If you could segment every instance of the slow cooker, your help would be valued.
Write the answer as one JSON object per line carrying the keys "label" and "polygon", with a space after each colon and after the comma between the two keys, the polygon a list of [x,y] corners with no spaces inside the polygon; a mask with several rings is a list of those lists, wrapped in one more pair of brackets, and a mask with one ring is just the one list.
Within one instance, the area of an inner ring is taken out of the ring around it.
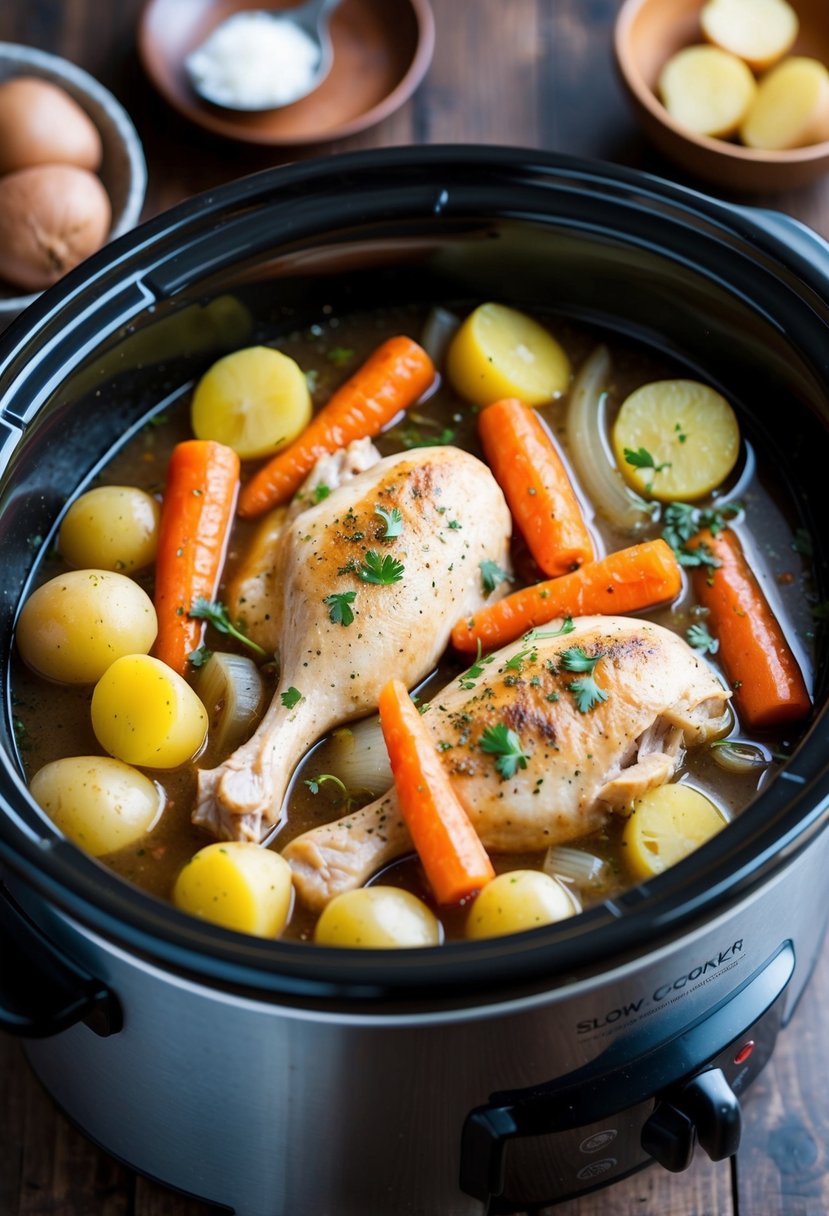
{"label": "slow cooker", "polygon": [[[829,863],[829,744],[824,703],[829,665],[818,641],[815,711],[806,738],[744,815],[684,863],[567,922],[506,938],[411,951],[346,951],[244,937],[198,922],[121,881],[58,834],[27,793],[15,741],[8,673],[15,615],[66,499],[151,412],[176,399],[219,354],[314,322],[321,313],[411,301],[499,299],[514,306],[558,311],[664,350],[729,395],[793,488],[802,526],[816,538],[829,442],[829,247],[810,231],[778,214],[730,206],[637,172],[538,152],[482,147],[431,147],[351,154],[270,170],[190,201],[118,240],[49,292],[6,332],[0,347],[3,715],[0,838],[2,873],[2,1025],[24,1037],[32,1067],[70,1118],[107,1151],[150,1177],[242,1216],[464,1216],[532,1210],[607,1184],[652,1161],[681,1171],[697,1150],[722,1159],[737,1150],[743,1095],[767,1059],[811,972],[829,909],[819,892]],[[827,553],[816,554],[815,599],[823,598]]]}

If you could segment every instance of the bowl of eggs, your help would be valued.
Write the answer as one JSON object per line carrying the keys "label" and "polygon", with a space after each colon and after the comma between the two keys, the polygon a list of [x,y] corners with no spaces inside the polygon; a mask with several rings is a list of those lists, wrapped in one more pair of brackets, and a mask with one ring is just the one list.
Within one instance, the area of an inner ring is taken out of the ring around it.
{"label": "bowl of eggs", "polygon": [[769,192],[803,186],[829,170],[829,27],[824,0],[624,0],[614,28],[614,53],[622,82],[649,141],[663,154],[691,174],[725,189],[741,192]]}
{"label": "bowl of eggs", "polygon": [[140,139],[125,109],[96,79],[70,62],[28,46],[0,42],[0,328],[4,327],[45,289],[111,239],[131,229],[138,221],[145,197],[147,170]]}

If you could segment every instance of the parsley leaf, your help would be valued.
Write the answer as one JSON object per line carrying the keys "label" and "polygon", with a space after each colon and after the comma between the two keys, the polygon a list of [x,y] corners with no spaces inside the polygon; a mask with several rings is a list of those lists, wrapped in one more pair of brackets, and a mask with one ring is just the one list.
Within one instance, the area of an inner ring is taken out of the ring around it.
{"label": "parsley leaf", "polygon": [[329,607],[329,618],[332,623],[347,626],[353,622],[354,614],[350,606],[356,598],[356,592],[350,591],[339,593],[332,593],[323,599],[323,603]]}
{"label": "parsley leaf", "polygon": [[331,488],[324,483],[318,483],[312,491],[314,502],[319,503],[329,496],[331,492]]}
{"label": "parsley leaf", "polygon": [[376,506],[373,512],[382,519],[385,525],[385,529],[380,539],[392,539],[398,537],[402,533],[403,527],[403,520],[401,512],[396,506],[388,510],[381,506]]}
{"label": "parsley leaf", "polygon": [[686,631],[686,640],[691,647],[703,653],[716,653],[719,648],[719,641],[712,637],[705,623],[697,623],[690,626]]}
{"label": "parsley leaf", "polygon": [[572,647],[561,653],[561,664],[567,670],[585,674],[584,678],[570,683],[569,688],[576,698],[577,707],[581,713],[585,713],[608,699],[608,693],[597,684],[593,673],[598,662],[605,656],[603,652],[591,657],[580,647]]}
{"label": "parsley leaf", "polygon": [[539,628],[535,628],[529,631],[524,636],[523,640],[527,642],[535,642],[541,640],[549,639],[569,634],[575,630],[575,626],[572,617],[568,616],[563,619],[562,624],[557,630],[546,630]]}
{"label": "parsley leaf", "polygon": [[262,657],[266,657],[266,651],[254,641],[246,636],[239,627],[233,624],[230,620],[226,606],[218,601],[211,602],[204,597],[197,597],[191,606],[188,615],[192,618],[207,620],[218,632],[234,637],[238,641]]}
{"label": "parsley leaf", "polygon": [[482,751],[496,756],[496,767],[503,780],[513,777],[518,768],[526,769],[528,756],[522,750],[519,736],[502,722],[485,729],[479,742]]}
{"label": "parsley leaf", "polygon": [[332,774],[321,774],[313,779],[305,779],[304,783],[308,788],[312,794],[316,795],[319,791],[322,785],[327,782],[331,782],[342,791],[342,793],[348,798],[348,790],[344,782],[338,777]]}
{"label": "parsley leaf", "polygon": [[703,543],[692,549],[687,548],[687,542],[701,530],[706,528],[715,536],[742,510],[742,504],[736,501],[719,508],[705,511],[686,503],[674,502],[667,505],[664,512],[662,537],[671,548],[680,564],[686,567],[708,566],[715,569],[720,563],[713,556],[708,546]]}
{"label": "parsley leaf", "polygon": [[281,704],[288,709],[292,709],[302,698],[301,692],[294,686],[290,686],[288,689],[280,694]]}
{"label": "parsley leaf", "polygon": [[653,456],[647,449],[641,447],[636,450],[628,448],[623,449],[624,458],[627,463],[636,468],[644,469],[651,468],[657,473],[667,468],[671,467],[671,462],[664,462],[658,465]]}
{"label": "parsley leaf", "polygon": [[491,593],[504,581],[514,581],[511,575],[496,562],[490,559],[484,559],[479,564],[483,588],[487,594]]}
{"label": "parsley leaf", "polygon": [[203,645],[188,655],[188,660],[194,668],[200,668],[206,665],[214,652]]}
{"label": "parsley leaf", "polygon": [[357,568],[356,573],[362,581],[377,585],[391,585],[401,580],[405,569],[404,564],[388,554],[382,556],[375,550],[370,550],[366,553],[361,565]]}
{"label": "parsley leaf", "polygon": [[504,666],[504,670],[514,671],[520,674],[523,669],[523,665],[525,661],[532,663],[537,661],[538,655],[534,647],[530,646],[517,652],[508,659]]}

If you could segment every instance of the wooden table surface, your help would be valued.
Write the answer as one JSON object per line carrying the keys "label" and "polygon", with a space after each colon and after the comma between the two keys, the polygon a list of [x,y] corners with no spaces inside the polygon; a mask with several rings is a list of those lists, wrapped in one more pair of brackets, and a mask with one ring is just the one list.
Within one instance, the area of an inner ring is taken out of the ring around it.
{"label": "wooden table surface", "polygon": [[[630,115],[611,66],[611,27],[620,0],[433,0],[438,38],[431,70],[413,99],[377,128],[337,144],[292,154],[294,158],[340,150],[421,142],[484,142],[560,150],[641,167],[681,181],[681,175],[647,149]],[[631,1216],[645,1212],[668,1216],[827,1216],[829,1206],[829,954],[827,950],[791,1024],[783,1032],[773,1059],[746,1098],[744,1141],[736,1160],[713,1164],[699,1152],[690,1171],[675,1177],[655,1166],[607,1191],[555,1208],[561,1216]],[[289,155],[222,142],[179,119],[155,94],[136,59],[134,36],[141,0],[1,0],[0,40],[34,45],[70,58],[98,77],[128,108],[143,140],[150,171],[145,217],[216,184],[273,165]],[[0,1216],[209,1216],[211,1209],[142,1179],[94,1148],[65,1120],[32,1077],[15,1041],[0,1035]],[[753,201],[794,214],[829,238],[829,179],[813,187]]]}

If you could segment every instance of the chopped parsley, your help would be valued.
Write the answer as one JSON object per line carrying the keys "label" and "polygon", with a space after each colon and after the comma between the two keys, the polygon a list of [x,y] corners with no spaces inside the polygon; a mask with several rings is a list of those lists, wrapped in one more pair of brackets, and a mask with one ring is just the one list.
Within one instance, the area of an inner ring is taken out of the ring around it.
{"label": "chopped parsley", "polygon": [[403,518],[399,508],[393,507],[389,510],[381,506],[375,506],[374,513],[382,519],[385,525],[385,529],[380,539],[386,540],[396,538],[402,533],[403,527]]}
{"label": "chopped parsley", "polygon": [[204,597],[197,597],[191,606],[188,615],[192,618],[207,620],[218,632],[234,637],[238,641],[262,657],[266,657],[266,651],[254,641],[246,636],[242,630],[230,620],[226,606],[218,601],[211,602]]}
{"label": "chopped parsley", "polygon": [[319,774],[316,778],[310,779],[306,779],[304,783],[312,794],[316,795],[320,790],[321,786],[327,782],[330,782],[340,789],[343,794],[348,798],[348,789],[342,780],[338,777],[332,774]]}
{"label": "chopped parsley", "polygon": [[481,749],[485,752],[496,756],[496,767],[503,780],[514,776],[517,770],[526,768],[528,757],[522,750],[520,738],[515,731],[509,728],[502,722],[485,729],[479,742]]}
{"label": "chopped parsley", "polygon": [[474,689],[476,685],[475,681],[484,674],[484,666],[493,662],[495,655],[489,655],[482,658],[482,649],[480,637],[477,640],[477,651],[475,663],[466,670],[459,678],[459,685],[461,689],[466,690]]}
{"label": "chopped parsley", "polygon": [[288,709],[292,709],[302,698],[301,692],[294,686],[290,686],[288,689],[280,694],[281,704]]}
{"label": "chopped parsley", "polygon": [[505,664],[505,670],[522,673],[524,661],[532,663],[537,661],[538,655],[534,647],[530,646],[517,652],[508,659]]}
{"label": "chopped parsley", "polygon": [[575,630],[575,626],[572,617],[568,616],[563,619],[562,624],[558,629],[550,630],[535,628],[529,631],[524,636],[523,640],[527,642],[534,642],[553,638],[569,634]]}
{"label": "chopped parsley", "polygon": [[323,603],[329,607],[329,618],[332,623],[347,626],[353,622],[354,614],[350,606],[356,598],[356,591],[347,591],[349,592],[333,593],[323,599]]}
{"label": "chopped parsley", "polygon": [[608,693],[595,682],[594,670],[599,661],[606,655],[602,652],[592,657],[587,655],[583,648],[577,646],[561,652],[561,664],[566,670],[584,674],[583,678],[570,683],[569,688],[575,697],[577,707],[581,713],[586,713],[608,699]]}
{"label": "chopped parsley", "polygon": [[213,653],[210,649],[203,645],[188,655],[188,662],[195,668],[200,668],[206,665]]}
{"label": "chopped parsley", "polygon": [[329,496],[331,492],[331,488],[324,483],[320,483],[315,486],[312,492],[315,503],[319,503]]}
{"label": "chopped parsley", "polygon": [[355,353],[353,349],[340,346],[338,346],[329,350],[326,354],[327,360],[335,366],[341,366],[347,363],[353,358]]}
{"label": "chopped parsley", "polygon": [[504,581],[513,582],[513,577],[496,562],[490,559],[484,559],[479,564],[483,588],[486,593],[490,594]]}
{"label": "chopped parsley", "polygon": [[405,569],[404,564],[388,554],[383,555],[372,549],[367,552],[361,564],[356,570],[357,575],[362,581],[377,585],[391,585],[401,580]]}
{"label": "chopped parsley", "polygon": [[708,529],[714,536],[728,526],[729,521],[741,512],[743,504],[736,502],[708,511],[680,502],[671,502],[664,510],[662,537],[672,549],[679,563],[687,567],[698,567],[704,565],[715,568],[720,564],[704,542],[690,550],[687,543],[702,529]]}
{"label": "chopped parsley", "polygon": [[671,467],[671,462],[665,462],[657,464],[653,456],[647,449],[641,447],[635,450],[628,448],[624,448],[623,452],[625,461],[633,467],[641,469],[651,469],[656,473]]}
{"label": "chopped parsley", "polygon": [[690,626],[686,631],[686,640],[691,647],[703,653],[716,653],[719,648],[719,641],[712,637],[705,623],[697,623]]}
{"label": "chopped parsley", "polygon": [[444,428],[440,433],[434,436],[424,436],[417,428],[410,427],[402,430],[399,434],[400,441],[405,449],[410,449],[418,447],[443,446],[451,444],[455,441],[455,430],[448,427]]}

